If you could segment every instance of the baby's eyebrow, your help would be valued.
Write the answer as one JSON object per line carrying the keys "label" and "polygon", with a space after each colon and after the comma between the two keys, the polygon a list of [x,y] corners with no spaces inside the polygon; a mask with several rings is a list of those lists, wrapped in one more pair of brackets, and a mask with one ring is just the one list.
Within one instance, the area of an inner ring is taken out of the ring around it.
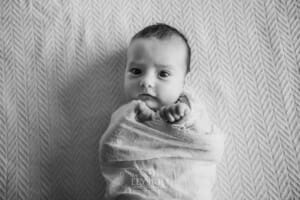
{"label": "baby's eyebrow", "polygon": [[131,65],[138,66],[142,66],[146,65],[142,62],[138,62],[133,61],[129,62],[129,66],[133,66]]}
{"label": "baby's eyebrow", "polygon": [[160,64],[156,64],[154,65],[160,68],[168,69],[172,69],[173,67],[170,65]]}
{"label": "baby's eyebrow", "polygon": [[[154,66],[160,69],[164,69],[173,70],[173,66],[172,65],[160,64],[156,64],[158,63],[154,64]],[[132,66],[143,67],[146,65],[144,62],[132,61],[130,61],[128,65],[128,66]]]}

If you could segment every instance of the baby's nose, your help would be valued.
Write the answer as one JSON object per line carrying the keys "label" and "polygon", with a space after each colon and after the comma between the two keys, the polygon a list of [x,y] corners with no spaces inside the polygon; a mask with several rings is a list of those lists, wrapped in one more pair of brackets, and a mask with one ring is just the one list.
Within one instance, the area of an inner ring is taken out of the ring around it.
{"label": "baby's nose", "polygon": [[149,75],[141,79],[140,84],[141,87],[144,88],[152,88],[154,87],[154,83],[155,83],[154,77],[153,77]]}

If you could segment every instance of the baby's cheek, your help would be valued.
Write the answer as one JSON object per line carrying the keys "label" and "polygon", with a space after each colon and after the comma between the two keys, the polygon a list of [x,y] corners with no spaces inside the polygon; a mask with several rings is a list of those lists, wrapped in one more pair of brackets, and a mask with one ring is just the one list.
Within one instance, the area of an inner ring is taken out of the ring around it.
{"label": "baby's cheek", "polygon": [[124,93],[127,100],[132,100],[136,98],[137,94],[137,90],[135,84],[131,82],[127,82],[124,86]]}
{"label": "baby's cheek", "polygon": [[[161,97],[161,101],[163,106],[165,106],[175,104],[180,96],[181,93],[178,91],[179,92],[175,91],[170,91],[163,93]],[[172,90],[171,88],[170,90]]]}

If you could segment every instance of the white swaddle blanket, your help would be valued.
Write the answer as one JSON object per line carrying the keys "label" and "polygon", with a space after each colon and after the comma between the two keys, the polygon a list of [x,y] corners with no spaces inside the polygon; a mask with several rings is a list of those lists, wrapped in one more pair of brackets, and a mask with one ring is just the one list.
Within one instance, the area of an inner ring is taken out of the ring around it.
{"label": "white swaddle blanket", "polygon": [[200,123],[195,126],[191,124],[187,127],[182,126],[176,127],[163,122],[157,118],[156,122],[162,122],[158,126],[145,123],[136,122],[134,113],[132,111],[135,103],[134,101],[119,108],[112,116],[110,124],[100,141],[100,164],[102,172],[107,184],[106,193],[106,199],[157,200],[206,200],[211,199],[211,189],[214,182],[216,170],[216,164],[220,159],[223,149],[224,138],[222,132],[208,121],[201,111],[196,113],[195,117],[203,117],[203,127]]}

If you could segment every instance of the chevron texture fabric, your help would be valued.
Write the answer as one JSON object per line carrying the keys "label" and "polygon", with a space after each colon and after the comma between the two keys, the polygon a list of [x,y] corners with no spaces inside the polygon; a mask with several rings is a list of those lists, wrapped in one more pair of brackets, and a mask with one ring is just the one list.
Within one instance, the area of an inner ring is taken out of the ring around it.
{"label": "chevron texture fabric", "polygon": [[300,0],[294,0],[64,0],[22,0],[16,1],[0,0],[1,19],[0,32],[0,200],[7,200],[69,200],[95,200],[103,199],[105,184],[100,173],[98,158],[98,142],[108,124],[111,113],[122,103],[123,73],[125,62],[125,50],[132,35],[145,26],[158,22],[164,22],[176,27],[186,35],[192,48],[192,72],[187,79],[206,104],[211,117],[227,136],[224,156],[218,168],[217,181],[213,191],[215,200],[300,200],[300,194]]}

